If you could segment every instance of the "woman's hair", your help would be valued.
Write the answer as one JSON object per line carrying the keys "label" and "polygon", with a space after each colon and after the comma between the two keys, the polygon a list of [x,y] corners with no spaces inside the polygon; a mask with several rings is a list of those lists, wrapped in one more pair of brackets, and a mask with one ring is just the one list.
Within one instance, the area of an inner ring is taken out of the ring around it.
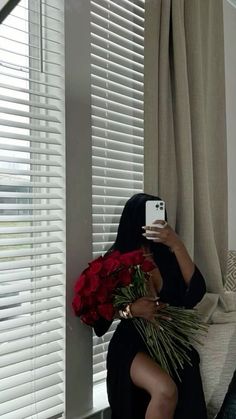
{"label": "woman's hair", "polygon": [[111,248],[118,250],[123,253],[131,251],[138,249],[143,245],[148,244],[151,248],[153,244],[142,235],[144,231],[141,227],[145,225],[145,209],[146,201],[151,200],[161,200],[161,198],[151,195],[143,193],[139,193],[134,195],[127,201],[125,205],[121,216],[116,239],[114,244]]}

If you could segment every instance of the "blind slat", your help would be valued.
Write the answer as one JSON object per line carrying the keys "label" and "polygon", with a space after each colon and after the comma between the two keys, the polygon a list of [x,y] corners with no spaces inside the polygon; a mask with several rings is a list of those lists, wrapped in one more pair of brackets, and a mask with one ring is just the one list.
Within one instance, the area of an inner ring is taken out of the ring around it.
{"label": "blind slat", "polygon": [[30,159],[22,158],[7,156],[0,156],[0,162],[4,162],[17,163],[27,165],[48,166],[57,167],[61,167],[62,165],[61,161],[59,160],[57,161],[49,159],[48,160],[40,159]]}
{"label": "blind slat", "polygon": [[[47,419],[51,417],[50,414],[54,415],[54,412],[59,413],[63,412],[64,408],[64,404],[63,400],[61,396],[52,396],[48,395],[48,398],[41,401],[37,401],[37,405],[33,404],[35,399],[32,397],[28,398],[30,402],[27,402],[27,405],[22,407],[17,405],[17,419]],[[14,411],[3,414],[1,419],[15,419],[16,412]],[[38,395],[36,393],[35,397]]]}
{"label": "blind slat", "polygon": [[[25,326],[28,325],[33,325],[35,321],[36,325],[37,324],[41,322],[58,319],[62,317],[63,317],[63,312],[59,309],[52,309],[51,308],[50,313],[43,312],[45,313],[35,313],[34,317],[29,315],[2,321],[0,330],[3,332],[6,330],[15,329],[15,330],[19,327]],[[1,368],[0,373],[0,378],[3,370]],[[61,356],[62,355],[56,354],[57,356]]]}
{"label": "blind slat", "polygon": [[[50,246],[46,247],[41,246],[40,248],[28,248],[30,249],[24,248],[26,249],[13,250],[1,251],[0,256],[1,259],[8,258],[12,258],[28,256],[50,255],[52,254],[61,253],[63,253],[62,249],[55,247]],[[1,270],[1,266],[0,264],[0,268]]]}
{"label": "blind slat", "polygon": [[[0,373],[0,379],[2,379],[6,378],[30,371],[32,367],[32,362],[31,360],[28,360],[17,363],[17,364],[5,367],[2,367]],[[40,357],[36,357],[35,359],[34,366],[35,369],[40,368],[57,363],[61,363],[63,361],[59,354],[55,353],[57,354],[51,353],[53,354],[45,355]]]}
{"label": "blind slat", "polygon": [[59,340],[58,341],[63,339],[62,335],[58,332],[50,332],[50,334],[46,334],[41,336],[36,336],[22,339],[17,342],[17,347],[15,343],[8,343],[2,347],[0,349],[0,354],[1,356],[9,354],[18,351],[26,349],[31,347],[33,348],[38,345],[48,344],[48,343]]}
{"label": "blind slat", "polygon": [[0,83],[0,88],[13,91],[18,91],[22,93],[25,93],[29,95],[40,96],[49,99],[59,100],[61,98],[58,96],[54,95],[41,92],[36,90],[34,91],[30,89],[25,88],[14,85],[10,85],[2,83]]}
{"label": "blind slat", "polygon": [[[103,7],[107,7],[109,11],[114,9],[115,14],[117,14],[126,17],[124,16],[130,17],[131,20],[139,20],[142,26],[144,21],[143,13],[143,9],[141,8],[136,7],[136,8],[133,12],[132,8],[135,6],[126,1],[125,8],[115,2],[114,2],[110,0],[100,0],[99,4],[102,4]],[[141,12],[139,16],[138,11]],[[96,0],[93,2],[96,3]]]}
{"label": "blind slat", "polygon": [[11,127],[11,128],[15,127],[19,129],[24,129],[36,131],[41,132],[49,133],[60,134],[61,132],[56,128],[47,126],[32,124],[31,123],[17,122],[12,120],[0,119],[0,125],[2,126]]}
{"label": "blind slat", "polygon": [[132,66],[128,67],[125,66],[125,60],[122,61],[124,62],[117,62],[106,55],[104,54],[104,50],[102,56],[99,52],[99,51],[95,52],[95,51],[91,53],[91,56],[93,60],[93,64],[95,64],[99,66],[104,65],[105,68],[109,68],[110,70],[119,72],[124,75],[128,77],[132,77],[133,75],[133,79],[141,82],[145,79],[141,70],[133,69]]}
{"label": "blind slat", "polygon": [[[20,278],[21,282],[15,283],[10,281],[10,286],[8,280],[2,281],[1,280],[0,289],[2,291],[2,295],[1,299],[4,303],[4,299],[7,294],[8,294],[32,290],[33,291],[40,289],[53,287],[54,286],[58,286],[62,284],[61,280],[50,278],[45,281],[41,280],[42,281],[37,281],[36,284],[32,281],[29,281],[25,278],[24,284],[22,281],[22,278]],[[35,276],[33,271],[30,278],[27,279],[35,279]],[[3,284],[2,286],[3,282],[5,282],[4,285]],[[50,271],[47,273],[50,274]]]}
{"label": "blind slat", "polygon": [[[6,307],[20,304],[21,305],[25,303],[39,301],[37,300],[41,300],[53,298],[60,297],[63,295],[61,289],[60,291],[60,287],[56,287],[56,289],[52,288],[52,290],[47,290],[47,291],[39,289],[33,289],[34,292],[26,292],[22,289],[21,292],[16,293],[17,295],[10,297],[5,296],[0,298],[0,307]],[[1,352],[1,347],[0,350]]]}
{"label": "blind slat", "polygon": [[14,342],[16,347],[17,345],[17,341],[17,340],[21,340],[22,338],[31,337],[38,335],[42,333],[51,332],[56,330],[60,330],[64,327],[63,326],[60,321],[49,321],[42,324],[36,325],[36,327],[29,326],[20,328],[17,329],[19,330],[15,330],[8,332],[3,332],[1,336],[0,337],[0,342],[3,343],[7,341],[12,342],[10,341],[15,340],[16,342]]}
{"label": "blind slat", "polygon": [[127,37],[131,36],[135,38],[136,40],[142,44],[143,44],[143,36],[139,34],[131,30],[133,29],[129,29],[126,27],[124,27],[119,24],[115,22],[114,22],[105,15],[103,16],[98,13],[99,12],[94,12],[92,9],[91,14],[91,16],[95,23],[96,22],[103,22],[104,26],[106,25],[115,29],[113,30],[118,30],[118,33],[120,33],[124,36],[128,36]]}
{"label": "blind slat", "polygon": [[[5,187],[11,186],[13,187],[28,188],[32,189],[36,188],[39,190],[48,188],[49,189],[63,189],[62,183],[58,183],[50,182],[51,183],[39,182],[36,181],[32,184],[29,180],[29,182],[21,180],[18,180],[21,178],[17,177],[4,177],[6,176],[0,174],[0,180],[4,179],[4,183]],[[37,217],[40,222],[40,216],[34,216],[36,221]],[[3,219],[0,215],[0,220],[3,221]],[[13,219],[10,221],[14,221]],[[33,217],[32,220],[33,222]]]}
{"label": "blind slat", "polygon": [[0,131],[0,134],[1,138],[8,138],[21,141],[26,141],[34,143],[43,143],[50,144],[61,145],[61,143],[60,138],[51,138],[43,136],[41,137],[25,135],[26,134],[20,134],[17,132],[12,132]]}
{"label": "blind slat", "polygon": [[[41,389],[39,384],[43,385],[42,380],[38,383],[35,379],[34,381],[35,385],[33,388],[32,383],[24,387],[24,391],[30,394],[23,395],[15,399],[13,394],[11,396],[7,390],[8,400],[1,404],[1,412],[4,416],[4,414],[10,414],[10,416],[15,409],[16,413],[20,409],[31,405],[37,397],[37,406],[41,402],[42,408],[45,404],[45,400],[50,399],[50,397],[57,395],[62,393],[62,390],[58,384],[62,381],[59,377],[55,381],[48,376],[48,387],[45,382],[45,388]],[[50,382],[54,381],[56,383],[50,387]],[[16,397],[18,394],[16,390]],[[11,399],[8,397],[12,397]],[[36,389],[34,392],[35,387]]]}
{"label": "blind slat", "polygon": [[[12,151],[30,154],[44,155],[55,156],[62,156],[61,152],[56,149],[56,148],[51,147],[43,148],[44,147],[38,148],[34,147],[30,147],[31,143],[26,146],[19,146],[15,144],[14,145],[10,144],[6,144],[0,143],[0,146],[1,150],[8,151]],[[36,164],[40,161],[39,160],[35,160],[35,164]],[[27,160],[28,163],[31,160]]]}
{"label": "blind slat", "polygon": [[[51,110],[56,112],[60,112],[60,110],[57,106],[52,104],[42,103],[35,101],[30,100],[26,100],[22,98],[16,98],[16,97],[0,95],[0,101],[14,103],[14,104],[18,103],[17,104],[25,105],[29,107],[33,107],[45,110]],[[26,114],[26,116],[29,116],[29,114]],[[19,113],[16,114],[19,115]],[[32,115],[34,115],[33,112]],[[0,75],[1,77],[1,72]],[[5,108],[8,109],[10,108]],[[20,111],[15,111],[18,112]]]}
{"label": "blind slat", "polygon": [[30,112],[20,111],[20,110],[7,107],[1,107],[0,105],[0,113],[2,113],[10,115],[21,116],[27,118],[36,119],[51,122],[60,123],[60,120],[54,116],[53,115],[49,116],[41,114],[34,112]]}
{"label": "blind slat", "polygon": [[33,352],[31,348],[24,349],[17,352],[1,356],[0,361],[0,368],[5,367],[10,365],[11,366],[15,364],[17,365],[18,363],[28,361],[33,362],[31,361],[38,358],[36,357],[39,357],[51,354],[53,357],[55,353],[56,354],[60,354],[62,347],[61,343],[57,341],[52,341],[54,342],[48,343],[45,345],[35,346],[34,350]]}
{"label": "blind slat", "polygon": [[32,226],[17,227],[6,227],[0,228],[0,234],[18,234],[25,233],[25,234],[29,233],[33,233],[50,232],[62,231],[60,226],[56,225],[49,225],[51,226],[44,225],[44,226],[37,227],[39,226],[31,227]]}
{"label": "blind slat", "polygon": [[[49,376],[59,373],[62,371],[62,367],[58,364],[53,364],[46,367],[47,368],[43,367],[38,369],[34,369],[25,373],[19,374],[13,379],[12,377],[8,378],[2,379],[1,384],[2,385],[0,399],[5,400],[10,400],[13,393],[13,397],[16,397],[16,392],[14,388],[15,386],[22,386],[17,389],[17,393],[21,395],[26,394],[21,392],[30,387],[30,393],[33,385],[29,385],[32,380],[37,380]],[[25,386],[21,385],[26,382]],[[5,390],[9,389],[9,393]],[[4,391],[6,392],[4,396]],[[55,381],[55,376],[54,379]]]}
{"label": "blind slat", "polygon": [[91,1],[91,3],[95,10],[97,9],[101,16],[102,14],[109,17],[110,18],[111,16],[111,20],[115,20],[118,21],[121,26],[132,28],[133,33],[134,32],[136,31],[142,35],[144,31],[143,21],[141,24],[134,23],[133,18],[123,17],[119,12],[117,13],[113,12],[110,8],[108,8],[101,6],[101,2]]}
{"label": "blind slat", "polygon": [[62,221],[62,217],[57,214],[53,214],[55,215],[39,215],[41,216],[33,215],[27,215],[19,216],[21,215],[11,216],[13,215],[5,216],[0,216],[0,222],[8,221],[11,222],[22,222],[20,223],[28,222],[47,221]]}
{"label": "blind slat", "polygon": [[0,174],[19,175],[33,176],[42,177],[53,177],[62,178],[62,176],[63,176],[61,172],[47,171],[39,171],[29,170],[13,169],[1,168],[0,166]]}
{"label": "blind slat", "polygon": [[[103,117],[104,121],[107,117],[107,120],[117,120],[116,122],[122,123],[133,126],[136,128],[140,128],[143,129],[142,126],[143,126],[143,122],[141,118],[134,117],[133,115],[126,114],[119,112],[111,110],[108,110],[105,108],[93,105],[92,108],[95,116]],[[136,123],[135,124],[135,125],[132,124]]]}
{"label": "blind slat", "polygon": [[[25,259],[21,261],[14,261],[9,264],[9,262],[1,262],[0,269],[3,272],[7,270],[11,270],[22,269],[31,268],[35,267],[35,268],[43,266],[57,265],[61,265],[61,260],[57,258],[49,257],[51,258],[48,257],[44,258],[36,258],[35,260],[31,259]],[[0,312],[0,318],[2,313],[3,312]],[[32,256],[32,255],[33,254],[29,255]]]}

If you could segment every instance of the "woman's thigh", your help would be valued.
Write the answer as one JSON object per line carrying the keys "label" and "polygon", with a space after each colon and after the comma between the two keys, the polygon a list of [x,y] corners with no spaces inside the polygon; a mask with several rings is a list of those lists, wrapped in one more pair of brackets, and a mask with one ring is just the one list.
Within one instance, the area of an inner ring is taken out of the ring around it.
{"label": "woman's thigh", "polygon": [[172,397],[177,395],[177,388],[173,380],[168,373],[163,370],[150,356],[144,353],[138,352],[134,358],[131,365],[130,372],[131,379],[135,385],[147,391],[151,395],[159,393],[160,394],[164,394],[168,397]]}

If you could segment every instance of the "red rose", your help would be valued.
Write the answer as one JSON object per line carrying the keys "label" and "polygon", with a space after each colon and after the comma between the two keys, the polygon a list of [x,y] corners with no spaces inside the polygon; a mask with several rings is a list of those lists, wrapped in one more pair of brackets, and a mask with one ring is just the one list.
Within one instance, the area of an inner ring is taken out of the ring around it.
{"label": "red rose", "polygon": [[93,279],[88,276],[86,276],[86,278],[85,283],[83,288],[79,294],[85,297],[88,297],[91,293],[92,284],[91,286],[92,280]]}
{"label": "red rose", "polygon": [[119,286],[126,286],[130,285],[130,284],[132,281],[132,276],[129,270],[130,269],[123,269],[123,270],[119,272]]}
{"label": "red rose", "polygon": [[99,315],[98,314],[95,310],[91,310],[91,311],[81,316],[81,321],[87,324],[88,325],[93,326],[95,322],[99,319]]}
{"label": "red rose", "polygon": [[107,320],[112,320],[114,316],[115,311],[113,305],[110,303],[106,303],[108,304],[102,304],[98,306],[98,310],[99,314]]}
{"label": "red rose", "polygon": [[78,295],[76,295],[73,299],[72,304],[74,311],[76,315],[80,316],[84,308],[84,306],[82,298]]}
{"label": "red rose", "polygon": [[92,293],[96,292],[100,284],[100,279],[99,275],[92,273],[89,268],[88,270],[86,270],[84,274],[80,284],[78,283],[76,287],[75,286],[75,291],[79,294],[84,296],[87,297]]}
{"label": "red rose", "polygon": [[84,299],[84,305],[86,309],[86,311],[88,311],[94,308],[95,306],[96,308],[96,295],[94,294],[90,294],[90,295],[85,298],[87,299]]}
{"label": "red rose", "polygon": [[88,294],[95,292],[98,288],[100,284],[100,279],[99,275],[94,274],[90,272],[88,272],[86,278],[87,280],[84,286],[84,288]]}
{"label": "red rose", "polygon": [[99,303],[103,303],[107,302],[109,295],[109,293],[105,284],[104,282],[103,284],[98,290],[96,294],[96,298]]}
{"label": "red rose", "polygon": [[143,272],[149,272],[153,270],[153,268],[154,270],[156,266],[155,266],[154,262],[151,261],[146,259],[146,260],[143,261],[140,267]]}
{"label": "red rose", "polygon": [[103,263],[103,259],[100,255],[100,257],[96,259],[89,263],[89,272],[92,274],[97,274],[101,270]]}
{"label": "red rose", "polygon": [[84,271],[80,276],[76,282],[74,289],[75,293],[81,293],[79,292],[83,289],[86,282],[86,276],[84,272],[86,271]]}
{"label": "red rose", "polygon": [[120,261],[111,254],[111,256],[110,257],[105,259],[103,263],[102,269],[102,273],[105,275],[108,275],[113,272],[117,270],[120,266]]}
{"label": "red rose", "polygon": [[114,275],[107,277],[105,280],[104,284],[108,293],[112,294],[117,286],[118,285],[119,279],[118,275]]}
{"label": "red rose", "polygon": [[129,266],[135,265],[139,265],[143,262],[144,258],[143,253],[141,250],[138,250],[126,253],[125,253],[120,256],[120,260],[124,265]]}

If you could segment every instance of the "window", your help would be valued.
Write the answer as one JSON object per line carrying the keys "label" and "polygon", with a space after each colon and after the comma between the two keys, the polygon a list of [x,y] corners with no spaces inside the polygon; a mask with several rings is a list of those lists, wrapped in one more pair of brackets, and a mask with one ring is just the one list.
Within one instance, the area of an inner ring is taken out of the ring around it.
{"label": "window", "polygon": [[64,342],[65,246],[64,234],[65,224],[64,157],[63,36],[63,0],[22,0],[0,26],[0,218],[0,343],[1,417],[9,419],[24,418],[47,419],[61,417],[64,411]]}
{"label": "window", "polygon": [[[130,196],[143,190],[143,126],[144,122],[143,109],[144,50],[144,0],[124,0],[120,1],[106,0],[91,0],[91,62],[92,104],[92,138],[93,212],[93,257],[104,254],[114,242],[121,212],[124,204]],[[93,374],[94,382],[104,381],[106,370],[106,354],[109,341],[116,325],[115,321],[109,332],[101,338],[93,337]]]}

